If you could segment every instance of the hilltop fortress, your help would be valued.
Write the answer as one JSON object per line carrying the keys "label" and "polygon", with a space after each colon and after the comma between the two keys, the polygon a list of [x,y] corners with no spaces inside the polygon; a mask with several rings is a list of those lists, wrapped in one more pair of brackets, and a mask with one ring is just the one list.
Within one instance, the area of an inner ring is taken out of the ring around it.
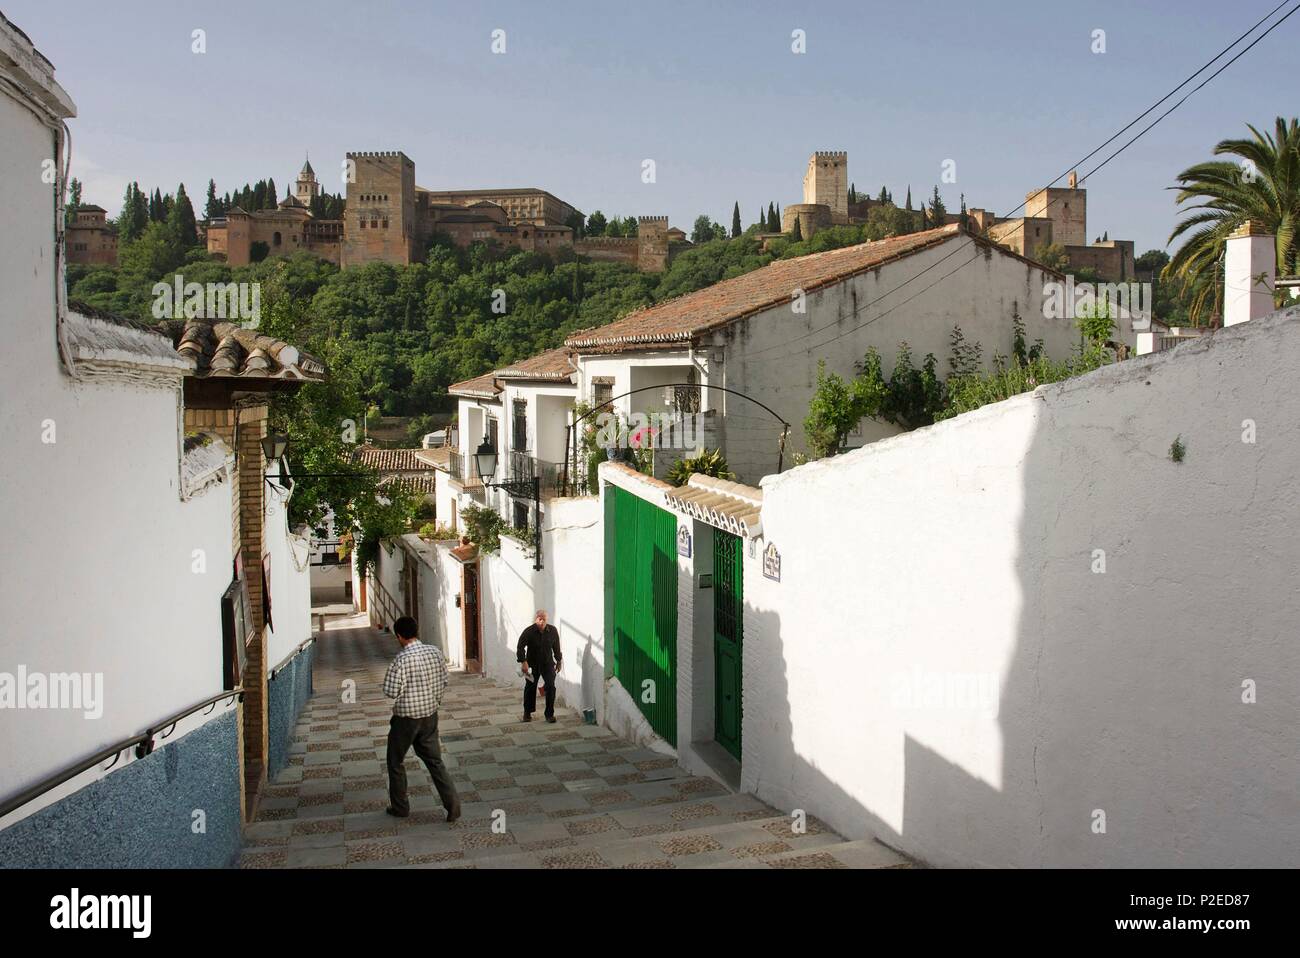
{"label": "hilltop fortress", "polygon": [[[1027,194],[1023,217],[1001,218],[984,209],[971,208],[964,214],[969,227],[976,232],[986,232],[993,241],[1020,255],[1035,259],[1042,248],[1052,243],[1063,247],[1072,269],[1092,268],[1104,282],[1131,281],[1135,275],[1133,241],[1100,239],[1088,244],[1086,218],[1087,190],[1079,187],[1076,173],[1070,173],[1067,187],[1040,189]],[[797,219],[804,239],[820,230],[835,225],[856,225],[866,222],[870,209],[881,204],[879,200],[860,198],[850,204],[846,151],[817,151],[810,156],[803,181],[803,202],[785,207],[782,213],[782,232],[791,232]],[[947,213],[944,225],[963,221],[962,213]]]}
{"label": "hilltop fortress", "polygon": [[232,266],[251,262],[254,244],[264,244],[269,255],[284,254],[302,249],[345,267],[376,261],[403,264],[420,261],[435,233],[443,233],[459,246],[488,241],[515,249],[546,252],[567,248],[595,260],[629,263],[644,271],[663,271],[676,247],[687,245],[682,230],[671,228],[665,216],[641,216],[636,237],[574,237],[584,220],[582,212],[543,189],[519,188],[433,191],[416,185],[414,162],[401,151],[346,153],[349,174],[343,220],[315,220],[308,208],[321,189],[309,162],[297,177],[294,195],[281,201],[277,209],[249,212],[236,208],[207,225],[208,252],[223,255]]}

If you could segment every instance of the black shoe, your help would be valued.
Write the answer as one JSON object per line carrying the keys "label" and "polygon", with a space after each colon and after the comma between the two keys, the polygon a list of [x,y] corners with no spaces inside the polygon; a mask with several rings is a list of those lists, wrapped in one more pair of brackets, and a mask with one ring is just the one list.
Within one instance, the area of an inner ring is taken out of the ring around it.
{"label": "black shoe", "polygon": [[554,715],[546,716],[546,723],[556,723],[557,719]]}
{"label": "black shoe", "polygon": [[531,722],[531,713],[523,713],[521,721],[524,722]]}
{"label": "black shoe", "polygon": [[454,823],[456,821],[461,817],[461,805],[458,800],[451,808],[447,810],[447,815],[446,820],[448,824]]}
{"label": "black shoe", "polygon": [[386,808],[386,813],[394,817],[403,818],[409,817],[409,811],[404,812],[396,810],[394,807],[390,806]]}

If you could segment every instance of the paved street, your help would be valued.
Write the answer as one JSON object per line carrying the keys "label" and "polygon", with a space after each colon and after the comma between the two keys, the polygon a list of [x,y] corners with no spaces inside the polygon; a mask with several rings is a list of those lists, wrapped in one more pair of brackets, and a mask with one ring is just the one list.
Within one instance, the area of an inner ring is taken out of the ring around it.
{"label": "paved street", "polygon": [[[585,725],[574,710],[557,709],[558,723],[520,723],[520,689],[455,672],[439,715],[443,753],[463,801],[463,818],[449,827],[425,769],[412,752],[407,759],[413,815],[401,821],[386,815],[387,787],[384,759],[390,704],[379,689],[385,667],[398,647],[392,637],[365,627],[327,629],[319,644],[314,695],[300,719],[290,764],[265,791],[256,821],[246,829],[241,867],[626,868],[740,867],[745,868],[907,867],[907,860],[874,841],[846,842],[812,819],[805,834],[794,835],[789,817],[748,795],[734,795],[710,779],[688,775],[669,758],[616,737],[608,729]],[[345,680],[355,680],[355,704],[341,702]],[[363,625],[359,617],[339,624]]]}

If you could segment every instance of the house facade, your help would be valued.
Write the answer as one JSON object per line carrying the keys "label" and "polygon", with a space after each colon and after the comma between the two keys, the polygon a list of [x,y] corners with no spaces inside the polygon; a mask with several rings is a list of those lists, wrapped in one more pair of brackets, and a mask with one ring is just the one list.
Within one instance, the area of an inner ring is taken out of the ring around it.
{"label": "house facade", "polygon": [[[67,302],[63,271],[68,256],[63,207],[66,183],[41,180],[42,163],[66,152],[62,122],[75,116],[75,105],[54,78],[54,68],[16,27],[0,17],[0,73],[10,94],[0,98],[0,161],[4,169],[37,171],[0,182],[7,227],[0,239],[0,311],[13,335],[0,357],[4,410],[0,430],[8,451],[0,470],[0,518],[16,544],[0,560],[0,572],[23,601],[14,604],[0,642],[0,860],[7,866],[149,867],[224,866],[233,860],[278,728],[292,728],[295,707],[311,669],[284,671],[284,660],[311,638],[304,574],[292,571],[304,544],[287,530],[282,493],[267,496],[258,401],[284,365],[262,362],[259,349],[296,364],[301,356],[285,343],[259,343],[243,355],[256,357],[254,376],[215,386],[214,349],[232,337],[209,328],[214,352],[180,349],[172,333]],[[229,342],[221,360],[241,355]]]}
{"label": "house facade", "polygon": [[[802,426],[816,387],[819,366],[850,379],[870,347],[878,351],[887,376],[903,342],[908,344],[916,367],[933,353],[941,376],[946,376],[954,327],[960,328],[967,343],[980,343],[983,366],[988,369],[996,355],[1011,355],[1014,316],[1023,321],[1027,343],[1042,339],[1046,355],[1063,360],[1080,344],[1080,334],[1072,320],[1048,318],[1045,306],[1052,283],[1063,283],[1066,277],[953,225],[778,262],[701,290],[627,315],[614,323],[570,336],[565,344],[575,353],[577,392],[592,403],[611,396],[623,416],[687,409],[700,412],[695,431],[706,439],[696,445],[721,447],[738,478],[749,483],[788,467],[796,453],[808,453]],[[850,440],[855,447],[902,432],[898,426],[865,419]],[[663,387],[671,383],[698,385],[699,397],[669,395]],[[1131,346],[1136,339],[1130,319],[1115,335]]]}

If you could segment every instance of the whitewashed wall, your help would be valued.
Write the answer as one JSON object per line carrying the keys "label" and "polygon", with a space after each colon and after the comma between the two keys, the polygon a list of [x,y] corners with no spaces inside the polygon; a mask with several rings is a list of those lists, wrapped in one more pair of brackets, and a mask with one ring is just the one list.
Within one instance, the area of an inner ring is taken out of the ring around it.
{"label": "whitewashed wall", "polygon": [[[1043,284],[1055,276],[1008,254],[982,251],[969,236],[960,237],[807,295],[805,314],[794,313],[789,305],[782,305],[720,330],[701,349],[712,347],[711,375],[716,383],[759,399],[792,425],[783,465],[790,466],[793,452],[807,452],[802,424],[816,386],[819,360],[825,360],[827,371],[849,378],[872,345],[880,352],[885,377],[890,377],[900,342],[909,342],[917,369],[927,353],[935,354],[939,376],[948,377],[952,327],[959,325],[969,343],[981,342],[986,366],[996,354],[1011,355],[1014,309],[1024,320],[1028,344],[1041,337],[1049,357],[1067,359],[1080,340],[1074,321],[1044,318]],[[745,482],[756,483],[760,477],[776,472],[780,425],[758,406],[732,395],[722,396],[728,462]],[[856,447],[900,432],[897,426],[867,420],[849,444]],[[934,286],[936,280],[961,266],[960,271]]]}
{"label": "whitewashed wall", "polygon": [[[232,578],[230,482],[214,484],[187,501],[180,500],[180,384],[150,387],[112,383],[74,383],[60,371],[55,340],[53,187],[40,181],[41,162],[54,155],[53,135],[12,98],[0,95],[0,168],[12,174],[0,178],[0,206],[5,212],[0,238],[0,325],[8,335],[0,357],[0,444],[0,524],[8,542],[0,557],[0,577],[12,597],[0,635],[0,671],[103,673],[103,714],[93,720],[71,710],[6,710],[0,729],[0,794],[9,794],[222,690],[221,595]],[[47,796],[48,801],[86,783],[80,779]],[[54,442],[42,441],[52,426]]]}
{"label": "whitewashed wall", "polygon": [[[1300,673],[1297,511],[1300,507],[1300,397],[1289,387],[1300,369],[1300,319],[1261,320],[983,409],[948,422],[764,480],[763,532],[781,553],[781,580],[764,579],[757,559],[745,559],[743,788],[784,809],[803,807],[848,836],[874,835],[932,864],[1004,866],[1294,866],[1300,859],[1296,785],[1300,780]],[[1186,461],[1171,462],[1170,446],[1181,435]],[[1243,704],[1243,683],[1255,683],[1257,703]]]}
{"label": "whitewashed wall", "polygon": [[264,541],[271,560],[270,578],[273,628],[267,628],[265,639],[267,646],[266,663],[268,674],[299,645],[311,636],[311,568],[309,564],[312,548],[311,540],[291,533],[288,527],[287,500],[278,485],[268,484],[264,520]]}

